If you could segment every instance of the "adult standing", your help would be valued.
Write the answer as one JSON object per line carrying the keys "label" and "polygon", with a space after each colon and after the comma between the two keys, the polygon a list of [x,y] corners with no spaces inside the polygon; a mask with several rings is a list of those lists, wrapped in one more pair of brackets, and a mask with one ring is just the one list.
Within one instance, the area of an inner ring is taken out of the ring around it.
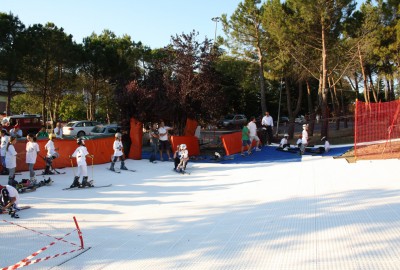
{"label": "adult standing", "polygon": [[54,133],[56,136],[56,138],[62,139],[63,137],[63,129],[60,122],[59,121],[56,125],[56,127],[54,129]]}
{"label": "adult standing", "polygon": [[248,124],[249,133],[250,147],[250,149],[253,141],[254,139],[256,142],[256,151],[261,151],[260,147],[259,149],[260,140],[257,134],[257,126],[255,122],[256,122],[256,118],[253,116],[252,116],[249,123]]}
{"label": "adult standing", "polygon": [[270,145],[273,139],[273,127],[274,127],[272,115],[271,117],[268,111],[264,113],[266,114],[265,115],[262,119],[262,123],[261,123],[263,127],[263,134],[264,138],[263,138],[265,146],[266,145]]}
{"label": "adult standing", "polygon": [[158,130],[159,134],[159,141],[160,145],[159,149],[160,155],[160,160],[163,161],[163,157],[162,155],[164,150],[167,154],[168,158],[168,160],[172,161],[172,159],[170,155],[170,149],[169,140],[168,131],[174,129],[165,125],[164,121],[160,121],[160,126]]}
{"label": "adult standing", "polygon": [[123,130],[122,131],[122,135],[121,140],[123,147],[123,152],[125,159],[129,158],[129,154],[132,142],[132,141],[127,130],[125,129]]}
{"label": "adult standing", "polygon": [[308,144],[308,124],[303,124],[303,128],[301,141],[300,152],[301,155],[304,154],[306,148]]}
{"label": "adult standing", "polygon": [[22,138],[23,134],[21,128],[20,130],[19,124],[16,124],[10,131],[10,135],[13,137],[18,138]]}
{"label": "adult standing", "polygon": [[157,123],[153,123],[153,124],[150,131],[150,141],[152,148],[152,153],[150,157],[150,162],[154,162],[156,158],[156,154],[158,149],[159,141],[159,136],[158,127]]}

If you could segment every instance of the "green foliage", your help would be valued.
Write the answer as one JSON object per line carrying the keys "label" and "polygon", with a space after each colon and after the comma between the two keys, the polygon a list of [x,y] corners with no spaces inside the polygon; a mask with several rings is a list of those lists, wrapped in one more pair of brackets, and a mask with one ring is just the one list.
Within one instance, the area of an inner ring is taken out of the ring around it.
{"label": "green foliage", "polygon": [[63,98],[60,104],[60,108],[59,119],[64,120],[62,121],[75,120],[82,120],[87,118],[86,115],[86,108],[84,104],[84,98],[82,94],[66,94]]}
{"label": "green foliage", "polygon": [[14,114],[28,113],[31,114],[41,114],[41,109],[40,111],[41,105],[41,99],[29,92],[28,93],[15,96],[12,99],[11,108],[11,112]]}

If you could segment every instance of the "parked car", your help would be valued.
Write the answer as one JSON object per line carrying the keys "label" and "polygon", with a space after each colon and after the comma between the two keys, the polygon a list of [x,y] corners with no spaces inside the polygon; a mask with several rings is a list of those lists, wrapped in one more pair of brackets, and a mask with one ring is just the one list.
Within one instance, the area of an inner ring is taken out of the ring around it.
{"label": "parked car", "polygon": [[85,120],[83,121],[73,121],[66,124],[63,128],[63,135],[70,136],[75,136],[79,137],[84,136],[89,134],[95,126],[100,124],[99,122],[93,121],[89,121]]}
{"label": "parked car", "polygon": [[289,122],[289,118],[286,116],[281,116],[279,120],[279,123],[288,123]]}
{"label": "parked car", "polygon": [[247,123],[247,119],[245,115],[241,114],[231,114],[227,115],[221,120],[217,123],[218,128],[239,128],[243,125],[246,125]]}
{"label": "parked car", "polygon": [[121,127],[120,126],[115,124],[110,124],[112,125],[97,125],[90,131],[89,135],[95,135],[93,136],[102,135],[113,135],[116,133],[121,131]]}
{"label": "parked car", "polygon": [[301,124],[306,122],[306,118],[302,115],[299,115],[299,116],[295,118],[295,123]]}
{"label": "parked car", "polygon": [[24,114],[20,115],[14,115],[2,118],[3,127],[8,130],[12,129],[17,123],[22,131],[24,137],[30,133],[36,134],[41,128],[43,124],[41,118],[41,116],[37,114]]}

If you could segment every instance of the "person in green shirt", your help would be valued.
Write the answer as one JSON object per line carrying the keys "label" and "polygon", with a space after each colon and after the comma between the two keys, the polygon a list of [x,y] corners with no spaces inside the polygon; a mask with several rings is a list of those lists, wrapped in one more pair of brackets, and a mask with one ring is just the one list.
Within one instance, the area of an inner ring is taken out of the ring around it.
{"label": "person in green shirt", "polygon": [[41,129],[36,135],[37,139],[41,139],[46,138],[46,140],[49,136],[49,135],[46,131],[45,125],[44,127],[43,125]]}
{"label": "person in green shirt", "polygon": [[242,129],[242,141],[241,156],[245,156],[244,151],[246,148],[247,146],[248,148],[248,150],[247,151],[250,156],[251,152],[251,143],[249,139],[249,134],[250,132],[247,126],[248,125],[244,125]]}

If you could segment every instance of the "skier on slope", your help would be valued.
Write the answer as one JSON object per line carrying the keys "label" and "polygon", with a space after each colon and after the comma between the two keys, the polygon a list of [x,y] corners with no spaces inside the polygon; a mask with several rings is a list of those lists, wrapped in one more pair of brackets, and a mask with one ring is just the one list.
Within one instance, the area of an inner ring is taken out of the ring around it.
{"label": "skier on slope", "polygon": [[48,175],[55,174],[49,169],[52,169],[52,164],[53,160],[60,156],[59,155],[59,154],[55,151],[59,149],[55,147],[53,140],[56,136],[56,135],[52,133],[48,135],[49,140],[44,147],[47,152],[45,159],[46,163],[45,172],[44,170],[43,175]]}
{"label": "skier on slope", "polygon": [[189,160],[189,155],[186,144],[181,144],[180,147],[180,152],[179,154],[180,158],[180,162],[177,167],[177,172],[179,172],[184,173],[186,168],[187,163]]}
{"label": "skier on slope", "polygon": [[[88,181],[87,165],[86,160],[86,156],[93,158],[93,155],[90,155],[86,147],[83,139],[79,138],[77,140],[78,147],[70,157],[70,158],[75,157],[76,159],[78,169],[77,174],[74,178],[72,185],[71,184],[70,188],[78,187],[80,188],[89,187],[93,187],[93,185],[92,181]],[[82,185],[79,181],[81,175],[82,177]]]}
{"label": "skier on slope", "polygon": [[0,185],[0,201],[1,213],[2,213],[7,210],[10,210],[11,217],[15,218],[19,218],[19,216],[15,213],[21,209],[18,206],[19,200],[19,196],[18,192],[13,186],[9,185],[4,186]]}
{"label": "skier on slope", "polygon": [[123,170],[128,170],[128,169],[125,165],[123,153],[123,146],[121,140],[122,134],[120,133],[116,133],[115,136],[115,140],[113,144],[113,148],[114,152],[110,169],[111,171],[115,171],[114,167],[115,165],[115,161],[116,163],[119,158],[121,160],[121,164],[120,169]]}

